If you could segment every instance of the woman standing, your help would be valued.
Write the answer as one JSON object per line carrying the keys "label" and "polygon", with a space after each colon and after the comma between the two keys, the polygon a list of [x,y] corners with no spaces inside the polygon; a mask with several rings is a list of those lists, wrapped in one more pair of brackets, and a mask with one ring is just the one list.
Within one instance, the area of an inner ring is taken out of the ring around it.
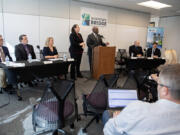
{"label": "woman standing", "polygon": [[81,35],[79,32],[80,32],[80,28],[79,25],[75,24],[76,25],[73,25],[69,39],[70,39],[70,46],[69,51],[72,59],[73,57],[75,61],[75,64],[72,64],[71,67],[71,79],[75,79],[75,72],[77,73],[77,77],[83,78],[83,77],[80,71],[80,66],[83,52],[85,45],[85,44]]}
{"label": "woman standing", "polygon": [[43,54],[46,59],[52,59],[60,57],[58,55],[57,49],[54,47],[54,41],[53,37],[48,37],[45,43],[45,47],[43,49]]}

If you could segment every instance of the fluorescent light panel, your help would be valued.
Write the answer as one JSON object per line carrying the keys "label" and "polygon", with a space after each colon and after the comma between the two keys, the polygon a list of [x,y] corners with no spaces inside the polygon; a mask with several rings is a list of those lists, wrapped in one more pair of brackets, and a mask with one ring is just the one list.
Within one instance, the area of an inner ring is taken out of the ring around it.
{"label": "fluorescent light panel", "polygon": [[151,0],[150,1],[142,2],[137,4],[139,5],[147,7],[156,9],[160,9],[169,7],[173,7],[170,5],[169,5],[155,1]]}

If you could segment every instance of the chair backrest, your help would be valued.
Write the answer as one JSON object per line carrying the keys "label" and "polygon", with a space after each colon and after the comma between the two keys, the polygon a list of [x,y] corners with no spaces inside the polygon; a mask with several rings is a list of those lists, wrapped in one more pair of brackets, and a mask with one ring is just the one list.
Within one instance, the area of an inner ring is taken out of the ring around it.
{"label": "chair backrest", "polygon": [[47,81],[47,83],[46,88],[44,92],[40,102],[37,106],[35,110],[35,115],[36,123],[40,126],[46,128],[51,128],[53,129],[62,128],[67,124],[72,124],[73,122],[77,117],[77,108],[75,98],[75,89],[74,82],[66,80],[59,80],[55,82],[49,81]]}
{"label": "chair backrest", "polygon": [[117,75],[101,75],[94,88],[90,95],[88,96],[88,100],[89,104],[93,106],[94,108],[99,109],[106,109],[107,107],[107,97],[108,89],[109,87],[114,88],[115,88],[116,84],[118,78]]}
{"label": "chair backrest", "polygon": [[118,49],[117,56],[116,55],[116,60],[124,62],[124,58],[125,60],[127,58],[127,54],[126,49]]}

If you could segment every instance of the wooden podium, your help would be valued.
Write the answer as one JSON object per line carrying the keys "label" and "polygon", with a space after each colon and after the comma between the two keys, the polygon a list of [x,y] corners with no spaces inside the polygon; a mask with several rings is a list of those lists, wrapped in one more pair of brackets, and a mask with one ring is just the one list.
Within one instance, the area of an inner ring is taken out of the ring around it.
{"label": "wooden podium", "polygon": [[115,65],[115,53],[116,47],[108,47],[98,46],[94,48],[93,53],[92,63],[93,75],[93,79],[94,77],[97,81],[101,75],[104,74],[112,74],[114,73]]}

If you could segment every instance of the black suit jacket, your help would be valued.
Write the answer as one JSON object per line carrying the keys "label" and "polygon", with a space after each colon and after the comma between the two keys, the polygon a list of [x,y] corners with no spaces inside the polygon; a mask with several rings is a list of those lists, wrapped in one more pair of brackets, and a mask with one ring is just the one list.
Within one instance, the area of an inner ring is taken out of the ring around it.
{"label": "black suit jacket", "polygon": [[[155,56],[161,57],[161,53],[160,49],[156,48],[155,52],[154,50],[154,55],[157,55]],[[148,48],[147,53],[147,57],[151,57],[152,53],[152,48]]]}
{"label": "black suit jacket", "polygon": [[75,33],[71,33],[69,38],[70,40],[70,45],[69,52],[72,53],[83,53],[83,49],[81,45],[80,47],[80,43],[84,42],[81,34],[79,32],[78,35]]}
{"label": "black suit jacket", "polygon": [[[16,61],[24,61],[28,60],[28,55],[25,49],[23,44],[19,44],[15,46],[15,53]],[[36,55],[35,55],[33,46],[28,44],[27,45],[28,48],[30,55],[31,53],[32,59],[36,59]]]}
{"label": "black suit jacket", "polygon": [[87,41],[88,51],[88,55],[92,55],[92,51],[94,47],[101,45],[102,46],[107,46],[105,45],[107,44],[103,43],[102,38],[98,33],[97,35],[97,39],[93,33],[92,33],[90,34],[89,34],[86,43]]}
{"label": "black suit jacket", "polygon": [[[2,46],[2,47],[5,57],[8,56],[9,57],[9,61],[12,61],[12,57],[10,56],[8,48],[4,46]],[[1,63],[1,59],[0,57],[0,61]]]}
{"label": "black suit jacket", "polygon": [[137,46],[133,45],[129,47],[129,55],[130,57],[133,52],[133,57],[137,57],[138,54],[141,54],[143,57],[143,53],[142,48],[141,46]]}

